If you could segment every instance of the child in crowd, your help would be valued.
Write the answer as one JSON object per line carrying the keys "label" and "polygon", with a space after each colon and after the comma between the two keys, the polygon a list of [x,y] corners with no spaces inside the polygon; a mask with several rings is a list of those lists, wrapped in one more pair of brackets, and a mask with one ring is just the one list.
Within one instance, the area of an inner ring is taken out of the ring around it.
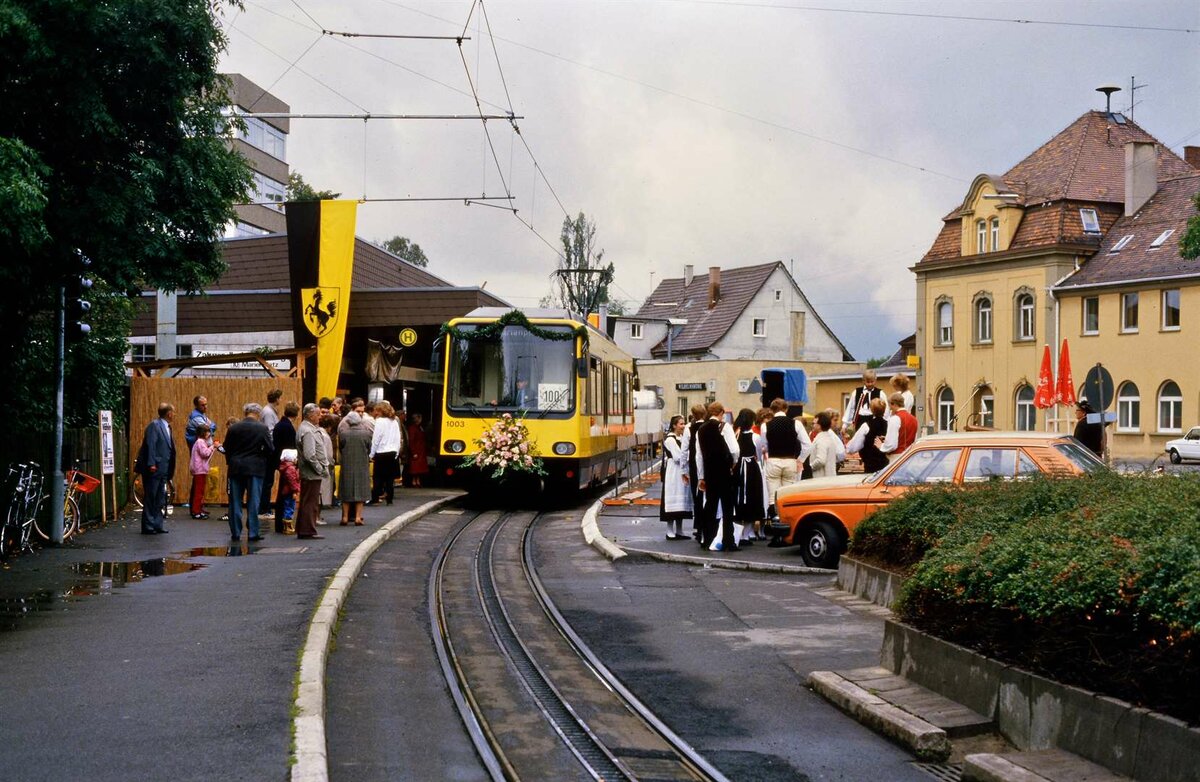
{"label": "child in crowd", "polygon": [[279,467],[280,477],[279,491],[282,501],[285,534],[290,534],[294,529],[296,502],[300,489],[300,480],[296,463],[298,450],[289,448],[282,451],[281,460]]}
{"label": "child in crowd", "polygon": [[190,501],[190,511],[193,519],[208,519],[209,515],[204,509],[204,499],[211,458],[215,450],[210,428],[207,424],[201,423],[195,427],[196,439],[191,450],[189,467],[192,477],[192,485]]}

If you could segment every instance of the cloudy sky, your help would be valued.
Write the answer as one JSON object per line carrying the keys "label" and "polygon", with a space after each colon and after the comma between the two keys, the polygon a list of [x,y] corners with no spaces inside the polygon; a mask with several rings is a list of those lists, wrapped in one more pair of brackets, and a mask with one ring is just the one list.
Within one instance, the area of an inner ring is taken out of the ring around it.
{"label": "cloudy sky", "polygon": [[[244,0],[244,10],[224,15],[230,43],[222,68],[241,73],[304,113],[467,114],[477,112],[472,82],[485,113],[516,112],[521,137],[505,121],[474,121],[293,120],[287,162],[316,187],[371,198],[511,196],[519,214],[480,204],[368,202],[359,206],[359,235],[379,241],[400,233],[422,245],[434,272],[456,284],[485,286],[517,306],[532,306],[550,290],[563,214],[583,212],[597,224],[597,243],[616,267],[615,297],[641,303],[658,280],[682,275],[683,265],[734,267],[783,259],[826,322],[859,359],[887,355],[916,327],[912,266],[935,239],[943,215],[960,202],[975,174],[1003,172],[1089,109],[1104,108],[1099,84],[1120,83],[1113,107],[1128,111],[1130,77],[1139,83],[1133,119],[1180,155],[1185,144],[1200,146],[1200,4],[1196,2],[791,2],[780,0],[485,0],[486,19],[472,0]],[[468,42],[354,38],[323,35],[320,31],[470,37]]]}

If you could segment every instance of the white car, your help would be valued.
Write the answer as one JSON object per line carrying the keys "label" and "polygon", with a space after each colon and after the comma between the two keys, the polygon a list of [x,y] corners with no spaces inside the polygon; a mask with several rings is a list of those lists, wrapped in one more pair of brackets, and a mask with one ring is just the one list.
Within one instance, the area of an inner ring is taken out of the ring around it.
{"label": "white car", "polygon": [[1168,441],[1163,448],[1169,456],[1172,464],[1179,464],[1184,460],[1200,460],[1200,426],[1191,428],[1183,438]]}

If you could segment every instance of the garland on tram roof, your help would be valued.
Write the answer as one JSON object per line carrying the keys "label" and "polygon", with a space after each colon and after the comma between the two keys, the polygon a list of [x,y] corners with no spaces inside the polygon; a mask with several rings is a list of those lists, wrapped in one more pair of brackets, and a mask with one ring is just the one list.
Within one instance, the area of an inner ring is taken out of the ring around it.
{"label": "garland on tram roof", "polygon": [[451,335],[455,340],[472,340],[491,339],[497,336],[505,327],[514,325],[522,327],[535,336],[541,339],[557,341],[565,341],[580,337],[587,343],[590,337],[586,326],[577,326],[568,333],[547,330],[533,325],[522,311],[514,309],[506,313],[490,324],[482,325],[473,325],[467,329],[456,328],[447,323],[441,326],[440,335]]}

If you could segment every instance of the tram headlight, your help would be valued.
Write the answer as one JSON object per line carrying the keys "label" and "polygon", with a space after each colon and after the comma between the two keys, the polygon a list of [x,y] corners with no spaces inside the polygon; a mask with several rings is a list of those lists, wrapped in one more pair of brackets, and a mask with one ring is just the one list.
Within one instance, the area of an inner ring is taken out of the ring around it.
{"label": "tram headlight", "polygon": [[574,454],[576,450],[575,444],[568,442],[558,442],[553,445],[553,454],[560,456],[566,456]]}
{"label": "tram headlight", "polygon": [[465,442],[460,440],[451,440],[445,442],[445,449],[451,453],[458,454],[465,452],[466,448]]}

